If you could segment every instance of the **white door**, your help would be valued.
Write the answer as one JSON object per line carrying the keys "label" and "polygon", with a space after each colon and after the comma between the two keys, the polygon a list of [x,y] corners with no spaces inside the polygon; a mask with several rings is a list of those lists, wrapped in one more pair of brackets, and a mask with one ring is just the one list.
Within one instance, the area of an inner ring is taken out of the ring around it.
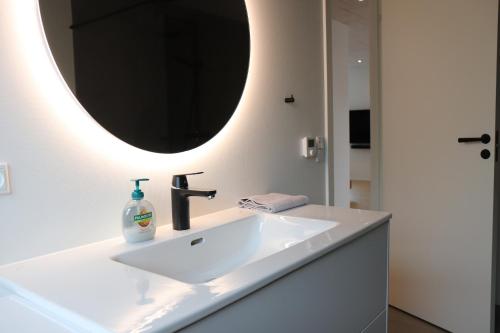
{"label": "white door", "polygon": [[[493,204],[494,156],[484,160],[480,154],[484,148],[494,153],[498,0],[381,0],[381,62],[382,208],[393,213],[390,250],[390,304],[453,332],[478,333],[491,331],[492,282]],[[491,143],[457,143],[458,137],[478,137],[485,133],[491,136]]]}

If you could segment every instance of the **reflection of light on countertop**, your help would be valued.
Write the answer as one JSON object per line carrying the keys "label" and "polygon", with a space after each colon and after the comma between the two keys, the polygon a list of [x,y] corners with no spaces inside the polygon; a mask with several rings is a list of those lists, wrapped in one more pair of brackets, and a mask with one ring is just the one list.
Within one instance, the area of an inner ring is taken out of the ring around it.
{"label": "reflection of light on countertop", "polygon": [[150,295],[154,302],[134,309],[134,312],[124,313],[123,318],[117,331],[136,333],[144,332],[150,329],[155,321],[164,318],[190,296],[195,293],[194,286],[178,282],[164,285],[164,291],[160,293],[151,292]]}
{"label": "reflection of light on countertop", "polygon": [[177,302],[173,301],[172,302],[165,305],[151,315],[147,316],[143,319],[143,321],[133,328],[130,332],[133,333],[138,333],[143,332],[150,329],[153,322],[158,319],[162,318],[175,308],[177,304]]}
{"label": "reflection of light on countertop", "polygon": [[137,289],[140,295],[140,299],[137,302],[137,304],[142,305],[150,304],[154,302],[154,298],[147,297],[147,296],[149,289],[149,279],[143,278],[144,279],[139,279],[137,282]]}
{"label": "reflection of light on countertop", "polygon": [[224,276],[206,283],[206,285],[211,293],[215,296],[219,296],[234,290],[236,284],[231,280],[231,276],[225,275],[227,276]]}

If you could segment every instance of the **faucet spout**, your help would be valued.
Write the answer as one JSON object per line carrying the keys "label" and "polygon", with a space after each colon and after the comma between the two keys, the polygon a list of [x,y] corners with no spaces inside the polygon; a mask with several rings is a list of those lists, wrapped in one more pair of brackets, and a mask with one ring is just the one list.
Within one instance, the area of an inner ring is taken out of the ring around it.
{"label": "faucet spout", "polygon": [[214,198],[216,194],[216,190],[194,189],[188,188],[188,185],[186,175],[175,175],[173,177],[171,190],[172,210],[172,214],[173,230],[186,230],[190,228],[190,220],[189,197],[194,196],[205,197],[209,199],[209,200]]}
{"label": "faucet spout", "polygon": [[186,197],[196,196],[203,197],[208,197],[206,198],[211,199],[215,198],[216,190],[195,189],[191,188],[192,189],[187,188],[189,189],[175,189],[178,190],[179,195]]}

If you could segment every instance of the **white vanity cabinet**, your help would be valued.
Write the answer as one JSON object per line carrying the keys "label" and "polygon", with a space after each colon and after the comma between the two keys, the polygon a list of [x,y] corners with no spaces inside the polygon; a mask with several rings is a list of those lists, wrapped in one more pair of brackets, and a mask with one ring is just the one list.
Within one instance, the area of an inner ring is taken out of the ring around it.
{"label": "white vanity cabinet", "polygon": [[204,333],[211,332],[224,333],[235,332],[239,333],[272,332],[303,333],[307,332],[322,333],[345,333],[358,332],[381,333],[386,332],[388,248],[388,223],[385,223],[308,264],[290,273],[241,299],[179,331],[183,333]]}
{"label": "white vanity cabinet", "polygon": [[[63,251],[0,267],[0,302],[16,302],[43,315],[54,323],[76,333],[170,333],[174,332],[189,333],[353,333],[357,332],[386,333],[387,295],[388,238],[390,213],[358,210],[316,205],[308,205],[277,214],[265,214],[237,208],[233,208],[194,218],[191,229],[179,233],[168,226],[159,227],[155,240],[136,244],[129,244],[118,238]],[[15,332],[20,327],[29,332],[30,325],[22,320],[26,315],[14,316],[6,323],[0,314],[0,331]]]}

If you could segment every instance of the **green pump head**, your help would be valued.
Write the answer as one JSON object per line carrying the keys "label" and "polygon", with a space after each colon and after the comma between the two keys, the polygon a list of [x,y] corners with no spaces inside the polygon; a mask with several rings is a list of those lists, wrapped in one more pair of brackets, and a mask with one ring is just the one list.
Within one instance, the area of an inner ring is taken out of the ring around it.
{"label": "green pump head", "polygon": [[140,186],[140,182],[143,181],[149,181],[149,179],[145,178],[141,178],[143,179],[132,179],[131,181],[135,182],[135,189],[132,193],[132,199],[135,200],[142,200],[144,197],[144,193],[141,191]]}

